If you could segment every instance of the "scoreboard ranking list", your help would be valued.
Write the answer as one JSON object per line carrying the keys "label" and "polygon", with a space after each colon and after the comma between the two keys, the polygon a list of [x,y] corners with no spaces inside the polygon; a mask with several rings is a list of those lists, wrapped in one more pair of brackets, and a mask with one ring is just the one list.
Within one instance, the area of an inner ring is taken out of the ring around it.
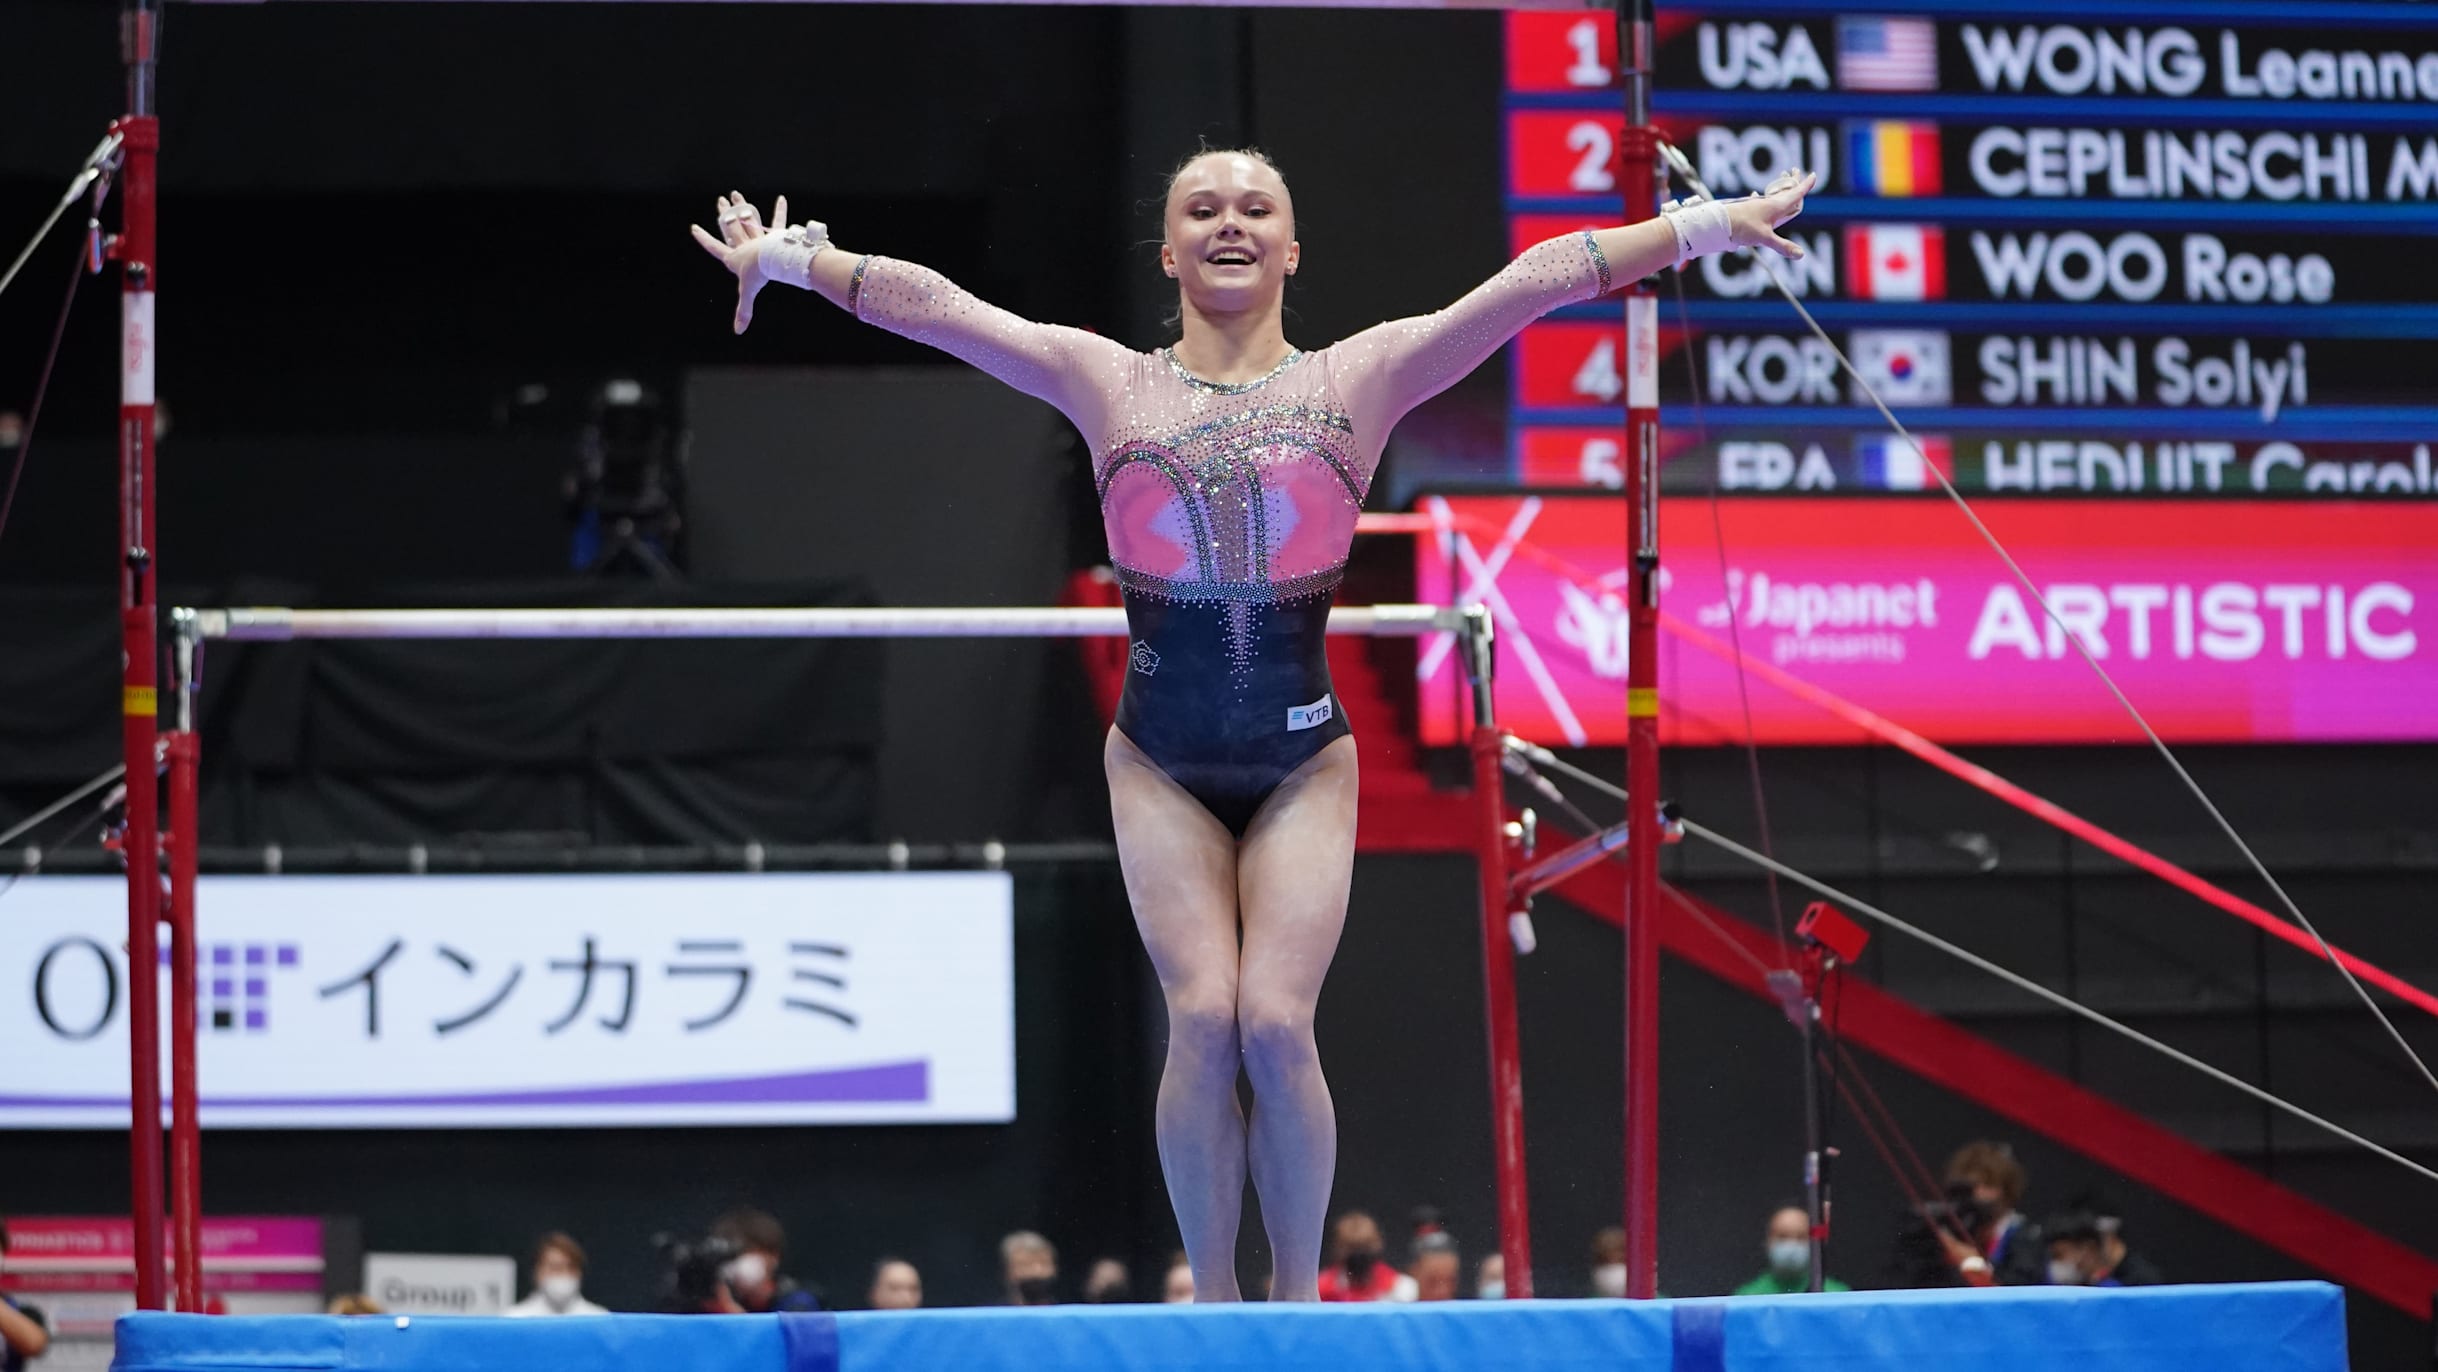
{"label": "scoreboard ranking list", "polygon": [[[1669,463],[1672,488],[1804,493],[1935,489],[1925,458],[1969,491],[2069,494],[2430,496],[2438,493],[2438,272],[2423,256],[2438,245],[2438,10],[2412,5],[2179,6],[2162,18],[2086,5],[1914,5],[1885,15],[1782,0],[1660,11],[1653,117],[1718,195],[1743,195],[1795,165],[1821,174],[1804,216],[1785,230],[1807,250],[1800,262],[1733,253],[1686,265],[1683,312],[1662,285],[1664,423],[1695,434],[1700,460]],[[1516,14],[1508,27],[1506,135],[1509,236],[1518,245],[1620,214],[1615,39],[1605,16]],[[1565,312],[1536,327],[1513,351],[1512,471],[1524,485],[1610,485],[1622,327],[1606,302]],[[1824,346],[1779,298],[1772,274],[1797,293],[1922,443],[1895,442]]]}

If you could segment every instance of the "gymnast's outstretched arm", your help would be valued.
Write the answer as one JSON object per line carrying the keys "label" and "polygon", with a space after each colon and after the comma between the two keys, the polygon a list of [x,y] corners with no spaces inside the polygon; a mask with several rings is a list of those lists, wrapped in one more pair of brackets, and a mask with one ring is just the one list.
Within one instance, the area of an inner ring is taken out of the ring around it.
{"label": "gymnast's outstretched arm", "polygon": [[765,228],[755,207],[732,195],[719,198],[721,239],[694,225],[694,238],[739,277],[739,304],[733,327],[741,334],[750,324],[755,297],[764,285],[776,283],[813,291],[865,321],[950,353],[1017,389],[1053,404],[1088,435],[1099,432],[1106,397],[1121,383],[1130,356],[1121,345],[1080,329],[1035,323],[979,299],[931,269],[895,259],[847,252],[829,243],[824,225],[786,225],[784,196],[773,206],[775,227]]}
{"label": "gymnast's outstretched arm", "polygon": [[1817,177],[1788,174],[1760,195],[1676,211],[1631,225],[1563,236],[1530,247],[1493,277],[1450,306],[1432,314],[1383,323],[1341,342],[1338,381],[1363,445],[1374,453],[1399,417],[1475,369],[1531,321],[1563,305],[1582,301],[1690,258],[1736,246],[1764,246],[1791,258],[1803,255],[1800,246],[1780,236],[1775,228],[1796,215]]}

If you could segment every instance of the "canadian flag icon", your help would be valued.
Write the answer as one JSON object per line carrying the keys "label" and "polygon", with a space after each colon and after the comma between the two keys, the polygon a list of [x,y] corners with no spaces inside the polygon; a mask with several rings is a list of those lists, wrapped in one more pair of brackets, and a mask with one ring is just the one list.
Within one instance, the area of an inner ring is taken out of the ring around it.
{"label": "canadian flag icon", "polygon": [[1897,301],[1941,300],[1946,297],[1946,261],[1942,228],[1934,225],[1904,224],[1853,224],[1846,227],[1846,254],[1849,295],[1855,299]]}

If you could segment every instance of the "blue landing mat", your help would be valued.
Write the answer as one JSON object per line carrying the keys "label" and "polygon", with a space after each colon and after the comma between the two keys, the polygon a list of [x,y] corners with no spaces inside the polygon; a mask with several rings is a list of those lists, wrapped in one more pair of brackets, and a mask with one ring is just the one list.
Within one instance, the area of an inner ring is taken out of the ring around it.
{"label": "blue landing mat", "polygon": [[758,1317],[624,1316],[525,1320],[435,1317],[215,1317],[138,1313],[119,1320],[114,1372],[1140,1372],[1481,1372],[1866,1372],[2116,1372],[2345,1372],[2342,1291],[2319,1282],[2107,1290],[2036,1288],[1661,1301],[1469,1302],[1404,1306],[1064,1307]]}

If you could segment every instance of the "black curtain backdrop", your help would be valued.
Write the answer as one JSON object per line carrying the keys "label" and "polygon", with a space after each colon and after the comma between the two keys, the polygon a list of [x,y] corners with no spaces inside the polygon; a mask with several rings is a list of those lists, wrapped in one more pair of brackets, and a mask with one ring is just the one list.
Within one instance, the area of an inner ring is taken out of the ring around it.
{"label": "black curtain backdrop", "polygon": [[[464,843],[647,844],[856,842],[872,837],[879,723],[879,644],[870,640],[322,641],[206,645],[202,707],[206,844]],[[117,757],[115,618],[102,595],[0,592],[0,779],[21,814]],[[589,581],[391,589],[351,598],[350,608],[454,607],[869,606],[870,591],[849,580],[723,587]],[[321,598],[297,585],[250,582],[198,602],[310,606]]]}

